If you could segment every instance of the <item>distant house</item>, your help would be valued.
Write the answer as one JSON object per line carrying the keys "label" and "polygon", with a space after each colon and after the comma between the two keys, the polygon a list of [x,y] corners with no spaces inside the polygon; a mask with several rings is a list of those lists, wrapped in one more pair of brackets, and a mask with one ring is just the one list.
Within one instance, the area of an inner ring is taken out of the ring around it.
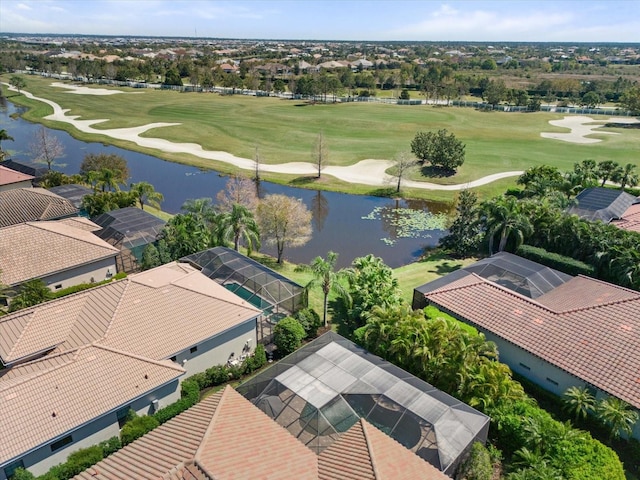
{"label": "distant house", "polygon": [[601,187],[586,188],[576,196],[574,205],[567,209],[567,213],[576,215],[583,219],[592,221],[599,220],[605,223],[608,223],[615,219],[621,218],[624,213],[633,203],[637,202],[637,198],[632,195],[620,190]]}
{"label": "distant house", "polygon": [[[472,272],[436,288],[424,288],[426,302],[477,328],[498,345],[501,361],[509,365],[511,369],[557,395],[562,395],[570,386],[588,386],[599,396],[610,395],[621,399],[640,409],[640,385],[638,374],[640,370],[640,292],[635,291],[583,276],[574,277],[534,299]],[[634,436],[640,439],[640,425],[636,425]]]}
{"label": "distant house", "polygon": [[120,253],[116,258],[118,272],[123,271],[129,273],[139,270],[143,252],[146,246],[156,241],[166,222],[159,218],[141,209],[133,207],[128,207],[104,213],[92,219],[102,229],[95,233],[100,238],[119,249]]}
{"label": "distant house", "polygon": [[0,228],[21,223],[33,221],[53,220],[77,216],[79,211],[73,204],[66,199],[54,194],[43,188],[20,188],[4,191],[0,191]]}
{"label": "distant house", "polygon": [[[173,479],[231,480],[255,478],[290,480],[444,480],[449,478],[365,420],[358,421],[337,440],[332,447],[317,455],[307,448],[292,435],[228,386],[221,391],[209,397],[180,415],[78,475],[73,480],[153,480],[162,478]],[[175,447],[179,440],[180,448]]]}
{"label": "distant house", "polygon": [[31,188],[34,177],[0,165],[0,192],[20,188]]}
{"label": "distant house", "polygon": [[200,372],[213,365],[222,364],[250,353],[256,345],[256,321],[260,311],[187,264],[174,262],[127,278],[0,317],[0,359],[6,368],[0,372],[0,395],[3,411],[0,421],[0,430],[13,441],[0,443],[0,480],[22,465],[37,475],[64,460],[69,453],[85,446],[96,444],[118,434],[118,424],[130,407],[145,414],[178,398],[180,378]]}
{"label": "distant house", "polygon": [[100,239],[91,232],[101,228],[81,216],[57,221],[29,222],[0,228],[0,282],[15,288],[28,280],[40,279],[53,291],[84,283],[98,282],[110,278],[116,273],[115,257],[119,254],[119,250]]}
{"label": "distant house", "polygon": [[368,69],[372,68],[374,64],[370,61],[365,59],[358,59],[350,64],[352,69],[356,70],[363,69]]}

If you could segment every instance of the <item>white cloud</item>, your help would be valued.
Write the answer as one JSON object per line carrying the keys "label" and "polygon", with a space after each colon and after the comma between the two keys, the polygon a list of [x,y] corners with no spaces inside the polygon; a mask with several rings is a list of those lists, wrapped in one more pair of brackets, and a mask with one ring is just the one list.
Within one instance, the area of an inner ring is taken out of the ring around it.
{"label": "white cloud", "polygon": [[20,3],[16,5],[16,8],[20,10],[25,10],[29,11],[33,9],[32,8],[26,4],[22,3]]}

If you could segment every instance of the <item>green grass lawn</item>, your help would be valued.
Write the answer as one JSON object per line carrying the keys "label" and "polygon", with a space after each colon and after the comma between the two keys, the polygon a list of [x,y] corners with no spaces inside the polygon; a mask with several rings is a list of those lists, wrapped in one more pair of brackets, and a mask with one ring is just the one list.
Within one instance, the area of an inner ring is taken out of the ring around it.
{"label": "green grass lawn", "polygon": [[[130,127],[156,122],[175,122],[181,125],[147,131],[146,136],[158,136],[174,142],[191,142],[201,144],[205,149],[226,151],[242,157],[253,158],[255,147],[259,146],[261,161],[268,164],[298,161],[312,161],[313,146],[319,132],[323,132],[329,148],[329,165],[349,165],[368,158],[389,159],[401,151],[410,151],[410,143],[416,132],[446,128],[466,144],[466,162],[453,177],[425,178],[417,168],[410,178],[445,184],[461,184],[489,174],[510,170],[523,170],[534,165],[549,164],[568,171],[576,162],[589,158],[599,161],[609,159],[624,164],[632,161],[640,166],[637,150],[640,139],[640,129],[602,128],[620,135],[596,135],[604,142],[587,145],[574,144],[540,137],[540,132],[569,131],[548,125],[549,120],[564,118],[562,114],[482,112],[469,108],[419,106],[413,107],[370,103],[311,105],[301,101],[256,97],[119,88],[129,93],[106,96],[77,95],[61,88],[51,87],[52,79],[25,75],[28,91],[37,96],[51,99],[82,119],[108,119],[94,127],[98,129]],[[56,122],[43,122],[52,127],[65,129],[81,140],[96,140],[156,155],[174,161],[231,172],[236,169],[232,166],[183,154],[166,154],[103,137],[79,133],[69,125]],[[361,193],[372,193],[372,187],[361,186],[355,187],[327,177],[318,180],[266,174],[266,179],[303,186]],[[9,91],[9,99],[33,108],[23,116],[37,122],[51,112],[51,107]],[[404,191],[405,196],[450,200],[455,192],[426,192],[415,189]],[[491,185],[479,189],[481,195],[486,196],[515,183],[514,179],[502,181],[499,189]],[[6,74],[1,80],[8,81]]]}

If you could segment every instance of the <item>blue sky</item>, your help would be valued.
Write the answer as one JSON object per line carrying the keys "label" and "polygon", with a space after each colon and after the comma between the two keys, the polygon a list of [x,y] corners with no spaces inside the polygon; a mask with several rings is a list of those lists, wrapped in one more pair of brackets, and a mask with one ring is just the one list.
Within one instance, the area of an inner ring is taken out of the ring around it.
{"label": "blue sky", "polygon": [[114,35],[223,37],[228,38],[365,40],[470,41],[627,42],[640,42],[640,0],[558,0],[521,1],[517,0],[488,1],[474,0],[445,2],[432,0],[395,1],[381,0],[327,0],[323,1],[291,0],[242,0],[230,1],[208,0],[0,0],[0,32],[97,34]]}

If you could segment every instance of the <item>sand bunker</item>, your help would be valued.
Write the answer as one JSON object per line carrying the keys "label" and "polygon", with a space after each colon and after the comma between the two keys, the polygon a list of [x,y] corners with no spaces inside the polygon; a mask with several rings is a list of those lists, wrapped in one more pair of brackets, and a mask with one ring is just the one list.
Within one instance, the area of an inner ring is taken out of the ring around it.
{"label": "sand bunker", "polygon": [[[97,129],[92,126],[108,119],[80,120],[78,116],[67,115],[68,109],[63,109],[56,103],[50,100],[36,97],[31,93],[21,90],[25,96],[45,103],[51,106],[55,112],[44,119],[72,124],[78,131],[131,142],[140,146],[170,153],[184,153],[207,159],[228,163],[243,169],[255,170],[255,162],[251,159],[238,157],[227,152],[204,150],[200,145],[191,143],[177,143],[158,138],[140,137],[142,133],[152,129],[180,125],[179,123],[154,123],[132,128],[104,129]],[[384,172],[394,164],[389,160],[366,159],[349,166],[328,166],[322,170],[323,174],[330,175],[345,182],[376,186],[391,186],[398,180]],[[464,184],[454,185],[445,185],[407,180],[401,180],[404,187],[435,190],[453,191],[485,185],[499,179],[522,175],[522,170],[493,174]],[[260,170],[266,172],[310,176],[317,175],[317,168],[313,163],[297,162],[272,165],[260,164]],[[85,89],[88,94],[106,94],[94,92],[126,93],[117,90],[91,89],[84,87],[74,87],[73,93],[81,94]],[[54,86],[71,87],[64,84]]]}
{"label": "sand bunker", "polygon": [[54,87],[64,88],[70,90],[68,93],[84,95],[99,95],[97,96],[112,95],[122,93],[127,93],[123,91],[99,88],[91,88],[83,86],[71,85],[58,82],[55,82],[50,85]]}
{"label": "sand bunker", "polygon": [[[560,120],[553,120],[549,121],[550,125],[570,129],[569,133],[542,132],[540,137],[559,140],[572,143],[581,144],[590,144],[602,142],[602,139],[588,138],[586,136],[596,133],[610,135],[617,135],[619,133],[602,131],[594,132],[594,130],[602,127],[608,123],[617,123],[621,124],[636,123],[639,121],[632,118],[610,118],[606,120],[596,120],[587,116],[567,116]],[[602,122],[594,124],[592,122]]]}

